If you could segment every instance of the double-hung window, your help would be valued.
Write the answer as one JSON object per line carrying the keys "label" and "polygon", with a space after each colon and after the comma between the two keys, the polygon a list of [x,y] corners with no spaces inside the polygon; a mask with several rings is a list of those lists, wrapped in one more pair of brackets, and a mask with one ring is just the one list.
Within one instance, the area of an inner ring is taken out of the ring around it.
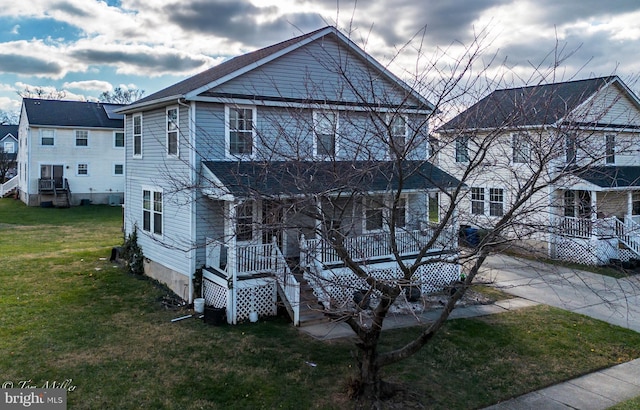
{"label": "double-hung window", "polygon": [[256,111],[255,108],[241,107],[226,107],[228,142],[228,153],[233,156],[252,156],[254,153],[254,140],[255,132],[254,127]]}
{"label": "double-hung window", "polygon": [[523,133],[515,133],[512,138],[512,157],[513,163],[529,163],[531,156],[531,148],[529,139],[527,135]]}
{"label": "double-hung window", "polygon": [[75,146],[78,147],[88,147],[88,131],[86,130],[76,130],[75,133]]}
{"label": "double-hung window", "polygon": [[567,164],[572,164],[576,163],[577,157],[577,137],[573,134],[565,134],[565,160]]}
{"label": "double-hung window", "polygon": [[389,146],[389,150],[392,156],[396,156],[401,157],[404,155],[405,151],[407,135],[407,120],[405,116],[399,115],[395,115],[390,119],[389,126],[390,137]]}
{"label": "double-hung window", "polygon": [[116,176],[120,176],[124,175],[124,164],[120,163],[117,163],[113,164],[113,175]]}
{"label": "double-hung window", "polygon": [[3,145],[4,145],[4,149],[3,147],[5,153],[15,153],[15,146],[14,142],[10,141],[5,141]]}
{"label": "double-hung window", "polygon": [[78,163],[77,166],[77,170],[76,174],[79,176],[88,176],[88,164],[86,163]]}
{"label": "double-hung window", "polygon": [[489,188],[489,212],[490,216],[502,216],[504,211],[504,193],[503,189],[499,188]]}
{"label": "double-hung window", "polygon": [[314,155],[318,157],[335,157],[337,150],[338,115],[334,112],[324,111],[316,111],[314,114]]}
{"label": "double-hung window", "polygon": [[471,213],[474,215],[484,215],[484,209],[485,197],[484,188],[478,187],[471,187]]}
{"label": "double-hung window", "polygon": [[55,130],[49,129],[45,129],[41,130],[41,145],[44,146],[54,146],[55,144]]}
{"label": "double-hung window", "polygon": [[124,132],[119,131],[115,131],[113,135],[114,135],[114,147],[117,148],[123,148],[125,145],[125,136]]}
{"label": "double-hung window", "polygon": [[458,136],[455,141],[455,158],[456,162],[461,163],[465,163],[469,162],[469,153],[468,148],[469,136]]}
{"label": "double-hung window", "polygon": [[253,239],[253,224],[254,206],[254,202],[250,201],[246,201],[236,208],[236,241],[249,241]]}
{"label": "double-hung window", "polygon": [[167,108],[166,113],[167,126],[166,133],[167,131],[166,139],[167,151],[167,155],[172,156],[178,156],[178,137],[179,133],[178,122],[178,108],[176,107],[174,108]]}
{"label": "double-hung window", "polygon": [[615,164],[615,150],[616,146],[615,135],[606,135],[605,138],[605,160],[606,164]]}
{"label": "double-hung window", "polygon": [[142,157],[142,115],[138,114],[133,116],[133,157]]}
{"label": "double-hung window", "polygon": [[378,231],[383,229],[383,220],[384,202],[382,197],[373,197],[364,200],[364,215],[365,221],[364,225],[365,231]]}
{"label": "double-hung window", "polygon": [[156,235],[162,235],[163,229],[163,219],[162,215],[163,211],[163,196],[162,191],[148,190],[144,189],[143,192],[143,230]]}

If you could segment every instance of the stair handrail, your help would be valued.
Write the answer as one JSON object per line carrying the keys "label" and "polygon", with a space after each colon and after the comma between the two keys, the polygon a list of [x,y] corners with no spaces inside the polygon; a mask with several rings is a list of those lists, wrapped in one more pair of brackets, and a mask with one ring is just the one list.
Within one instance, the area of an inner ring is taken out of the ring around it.
{"label": "stair handrail", "polygon": [[0,185],[0,197],[2,197],[13,189],[17,187],[18,183],[18,175],[15,176],[4,183]]}
{"label": "stair handrail", "polygon": [[[640,226],[627,217],[625,218],[625,222],[621,221],[617,218],[615,218],[615,232],[618,239],[632,251],[637,255],[640,256],[640,243],[638,235],[636,232],[640,232]],[[628,232],[632,231],[633,233]]]}
{"label": "stair handrail", "polygon": [[293,318],[294,326],[299,326],[300,320],[300,284],[293,274],[284,256],[277,243],[277,239],[274,235],[272,239],[272,258],[273,264],[272,268],[281,287],[293,312]]}

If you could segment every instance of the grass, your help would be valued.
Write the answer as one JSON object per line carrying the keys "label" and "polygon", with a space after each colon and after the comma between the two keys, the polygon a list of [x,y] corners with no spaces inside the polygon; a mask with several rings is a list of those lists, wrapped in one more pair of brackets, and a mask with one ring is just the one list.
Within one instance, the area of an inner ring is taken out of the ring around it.
{"label": "grass", "polygon": [[[152,281],[127,274],[108,260],[112,247],[122,243],[120,208],[93,206],[64,209],[27,208],[15,200],[0,200],[0,374],[3,382],[29,381],[33,385],[69,379],[76,389],[68,394],[69,409],[115,408],[120,409],[316,408],[329,409],[352,408],[345,394],[348,379],[353,373],[352,344],[347,341],[319,342],[301,334],[281,317],[253,324],[214,327],[192,318],[174,323],[170,320],[185,313],[165,309],[159,301],[168,291]],[[553,308],[539,307],[482,318],[450,321],[434,341],[415,356],[384,371],[386,379],[405,385],[416,400],[433,409],[463,409],[481,407],[578,375],[640,357],[640,334]],[[406,342],[418,332],[417,327],[384,332],[381,343],[383,351]]]}
{"label": "grass", "polygon": [[608,410],[635,410],[640,409],[640,396],[634,398],[620,403],[616,405],[609,408]]}

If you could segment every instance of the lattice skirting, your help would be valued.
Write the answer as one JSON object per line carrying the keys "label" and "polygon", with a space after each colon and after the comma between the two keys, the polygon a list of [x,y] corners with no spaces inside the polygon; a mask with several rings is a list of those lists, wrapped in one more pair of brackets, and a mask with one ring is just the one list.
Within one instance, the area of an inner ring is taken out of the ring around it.
{"label": "lattice skirting", "polygon": [[557,259],[587,265],[604,265],[609,263],[610,259],[620,258],[617,239],[585,239],[579,238],[557,237],[556,250]]}
{"label": "lattice skirting", "polygon": [[[270,316],[275,316],[277,313],[277,285],[274,279],[260,279],[258,280],[246,280],[237,282],[236,316],[234,322],[248,320],[251,313],[256,312],[259,317]],[[227,306],[228,300],[231,300],[230,294],[233,290],[205,278],[203,281],[203,292],[206,305],[218,308],[226,307],[228,311],[233,312],[232,306]]]}
{"label": "lattice skirting", "polygon": [[[365,281],[347,269],[343,269],[339,271],[334,271],[333,279],[325,282],[323,286],[323,294],[329,297],[329,303],[332,308],[346,307],[353,302],[354,292],[361,290],[366,291],[369,287]],[[419,285],[423,294],[437,292],[441,291],[453,281],[459,280],[460,276],[460,268],[458,264],[440,262],[436,262],[418,267],[413,283]],[[403,275],[398,267],[379,269],[372,267],[367,270],[377,280],[394,283]]]}

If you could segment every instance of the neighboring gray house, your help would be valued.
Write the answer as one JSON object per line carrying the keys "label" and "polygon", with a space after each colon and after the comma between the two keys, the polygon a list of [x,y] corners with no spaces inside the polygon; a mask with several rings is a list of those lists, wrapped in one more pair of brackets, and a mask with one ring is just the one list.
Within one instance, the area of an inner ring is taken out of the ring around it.
{"label": "neighboring gray house", "polygon": [[[208,305],[227,308],[227,319],[232,323],[255,316],[276,314],[277,294],[286,303],[296,324],[304,321],[300,291],[307,280],[324,306],[339,304],[353,297],[328,283],[319,283],[317,278],[346,282],[356,282],[318,232],[341,232],[367,268],[392,276],[398,267],[390,261],[389,233],[386,229],[387,212],[382,206],[399,188],[396,177],[400,171],[414,176],[405,179],[396,215],[402,254],[416,252],[409,244],[430,239],[430,223],[438,220],[440,190],[458,184],[457,180],[426,161],[429,145],[422,142],[413,147],[401,167],[389,158],[394,155],[385,141],[376,140],[376,127],[392,128],[394,141],[403,147],[410,130],[428,136],[426,120],[433,106],[368,55],[334,27],[327,27],[235,58],[146,97],[118,111],[125,114],[126,152],[125,231],[130,234],[137,228],[138,240],[145,257],[145,273],[165,283],[187,301],[194,297],[193,281],[196,271],[204,267],[204,295]],[[437,262],[418,271],[436,286],[458,278],[458,266]],[[432,250],[437,254],[457,250],[457,238],[451,226],[451,241]],[[295,271],[299,264],[305,266],[305,275]]]}
{"label": "neighboring gray house", "polygon": [[613,258],[626,261],[640,257],[640,100],[618,76],[597,78],[524,87],[496,90],[443,126],[439,131],[441,135],[439,165],[453,175],[458,176],[467,171],[483,141],[488,138],[481,163],[465,182],[471,187],[467,201],[459,206],[460,223],[489,228],[506,213],[517,199],[516,193],[533,173],[541,169],[543,178],[563,177],[560,181],[534,194],[526,209],[534,210],[519,218],[520,230],[514,233],[531,250],[536,250],[554,258],[586,264],[608,264]]}
{"label": "neighboring gray house", "polygon": [[124,194],[125,171],[124,156],[124,115],[113,112],[124,105],[81,101],[48,100],[24,98],[20,115],[18,165],[18,187],[21,200],[31,206],[45,203],[57,206],[69,206],[84,203],[108,203],[114,205],[122,203]]}

